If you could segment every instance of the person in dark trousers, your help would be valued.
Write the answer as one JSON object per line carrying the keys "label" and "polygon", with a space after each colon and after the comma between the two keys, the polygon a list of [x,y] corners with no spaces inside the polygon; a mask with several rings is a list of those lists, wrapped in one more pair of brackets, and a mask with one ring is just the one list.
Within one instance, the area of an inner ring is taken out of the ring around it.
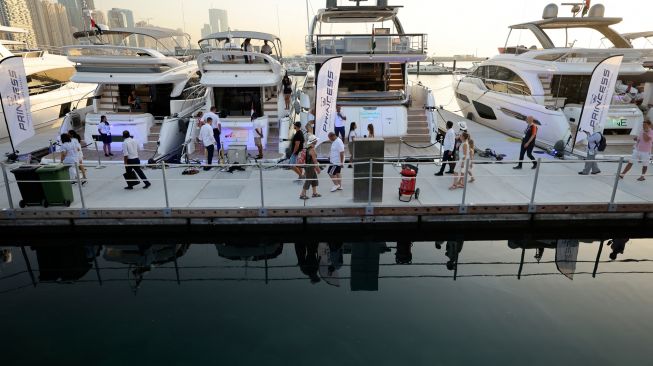
{"label": "person in dark trousers", "polygon": [[[140,166],[140,161],[138,153],[138,142],[134,140],[129,131],[125,130],[122,134],[123,138],[123,146],[122,146],[127,175],[129,176],[135,174],[145,183],[144,189],[150,188],[151,184],[142,170]],[[134,186],[141,183],[137,181],[127,185],[126,190],[132,190]]]}
{"label": "person in dark trousers", "polygon": [[443,149],[442,164],[441,168],[439,172],[434,175],[439,176],[443,176],[447,165],[449,165],[449,169],[447,174],[454,174],[455,162],[453,162],[455,159],[455,152],[454,152],[456,141],[456,135],[453,129],[454,124],[452,121],[448,121],[446,125],[447,129],[445,137],[443,144]]}
{"label": "person in dark trousers", "polygon": [[306,275],[310,280],[311,284],[316,284],[321,281],[318,274],[319,266],[319,262],[317,250],[318,246],[318,242],[302,242],[300,243],[295,243],[295,252],[297,257],[298,265],[302,273]]}
{"label": "person in dark trousers", "polygon": [[533,165],[532,169],[537,169],[537,164],[536,160],[533,155],[533,150],[535,146],[538,128],[533,117],[528,115],[527,120],[528,125],[525,131],[520,151],[519,164],[512,169],[522,169],[522,163],[526,154],[531,161],[532,161]]}
{"label": "person in dark trousers", "polygon": [[212,163],[215,147],[216,142],[212,128],[212,118],[208,117],[205,121],[203,126],[200,128],[199,138],[206,150],[207,156],[207,164],[204,168],[204,171],[210,171],[212,167]]}

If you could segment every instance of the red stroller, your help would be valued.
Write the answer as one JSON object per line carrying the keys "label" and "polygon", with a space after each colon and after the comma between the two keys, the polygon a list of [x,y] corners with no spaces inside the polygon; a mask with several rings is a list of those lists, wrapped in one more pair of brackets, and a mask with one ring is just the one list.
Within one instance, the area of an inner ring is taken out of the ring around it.
{"label": "red stroller", "polygon": [[399,190],[399,200],[403,202],[410,202],[414,195],[415,199],[419,199],[420,189],[416,187],[416,179],[418,172],[418,167],[410,164],[403,164],[402,167],[401,173],[402,178]]}

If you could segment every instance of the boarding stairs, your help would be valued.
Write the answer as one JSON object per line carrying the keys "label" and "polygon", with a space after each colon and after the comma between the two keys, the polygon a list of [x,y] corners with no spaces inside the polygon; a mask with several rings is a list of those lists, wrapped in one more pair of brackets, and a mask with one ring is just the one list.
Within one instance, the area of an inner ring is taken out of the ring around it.
{"label": "boarding stairs", "polygon": [[269,124],[268,128],[266,151],[275,153],[278,152],[279,146],[279,137],[280,133],[279,128],[280,123],[279,123],[281,116],[279,116],[278,107],[278,98],[274,97],[264,103],[263,110],[264,115],[268,117]]}
{"label": "boarding stairs", "polygon": [[404,73],[401,63],[389,63],[390,73],[389,78],[389,82],[388,87],[389,91],[398,91],[405,90],[405,86]]}
{"label": "boarding stairs", "polygon": [[[402,137],[403,141],[410,144],[416,144],[420,146],[430,143],[430,138],[428,122],[426,111],[422,108],[414,108],[416,107],[408,109],[407,134]],[[397,143],[401,140],[398,138],[385,138],[385,141],[389,143]]]}

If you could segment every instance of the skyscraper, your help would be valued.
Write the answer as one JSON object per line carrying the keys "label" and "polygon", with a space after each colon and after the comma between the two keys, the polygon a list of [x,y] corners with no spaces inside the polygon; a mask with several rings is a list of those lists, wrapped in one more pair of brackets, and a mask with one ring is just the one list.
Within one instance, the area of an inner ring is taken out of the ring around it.
{"label": "skyscraper", "polygon": [[100,10],[94,10],[91,12],[93,18],[97,24],[105,25],[109,25],[107,23],[107,20],[104,13]]}
{"label": "skyscraper", "polygon": [[[134,17],[132,11],[127,9],[113,8],[107,12],[107,17],[108,25],[110,29],[119,28],[126,28],[124,27],[132,28],[135,26]],[[137,38],[131,37],[127,40],[127,44],[133,47],[137,47],[139,46]],[[114,41],[118,41],[116,38]]]}
{"label": "skyscraper", "polygon": [[84,30],[84,23],[82,11],[81,0],[58,0],[58,3],[62,5],[65,9],[70,23],[72,27],[74,27],[76,31]]}
{"label": "skyscraper", "polygon": [[228,16],[226,10],[218,9],[209,9],[209,22],[213,33],[221,32],[225,32],[229,29]]}
{"label": "skyscraper", "polygon": [[72,30],[65,7],[60,4],[51,2],[47,0],[27,0],[27,4],[32,18],[34,31],[38,45],[43,46],[60,47],[73,44]]}
{"label": "skyscraper", "polygon": [[211,34],[212,32],[211,26],[208,24],[204,24],[201,30],[201,34],[202,38],[204,38]]}
{"label": "skyscraper", "polygon": [[6,26],[23,28],[28,31],[28,34],[14,35],[14,40],[24,41],[29,47],[35,47],[37,42],[34,33],[32,18],[27,4],[25,0],[0,0],[0,23]]}

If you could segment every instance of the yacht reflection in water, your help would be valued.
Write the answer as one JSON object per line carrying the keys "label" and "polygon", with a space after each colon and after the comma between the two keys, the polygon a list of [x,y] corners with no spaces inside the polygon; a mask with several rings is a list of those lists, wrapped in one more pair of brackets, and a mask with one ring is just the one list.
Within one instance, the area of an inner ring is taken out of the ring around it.
{"label": "yacht reflection in water", "polygon": [[[222,283],[247,281],[272,285],[287,282],[307,283],[324,288],[343,288],[348,282],[350,291],[378,291],[381,283],[393,283],[398,280],[462,280],[471,278],[513,277],[517,279],[562,276],[572,280],[577,276],[594,277],[598,275],[653,274],[653,269],[648,268],[653,262],[653,246],[647,246],[646,242],[629,245],[631,255],[645,256],[650,253],[649,258],[631,259],[617,258],[623,254],[630,239],[617,239],[594,241],[571,239],[545,240],[525,240],[501,242],[475,242],[459,240],[445,241],[427,243],[399,242],[395,243],[375,242],[361,242],[353,243],[308,241],[289,244],[273,243],[244,245],[231,243],[214,244],[217,250],[210,251],[206,245],[187,245],[62,246],[0,247],[0,294],[37,285],[53,283],[65,284],[82,283],[127,282],[134,293],[145,284],[152,282],[182,284],[188,282]],[[527,259],[530,251],[535,251],[535,260]]]}

